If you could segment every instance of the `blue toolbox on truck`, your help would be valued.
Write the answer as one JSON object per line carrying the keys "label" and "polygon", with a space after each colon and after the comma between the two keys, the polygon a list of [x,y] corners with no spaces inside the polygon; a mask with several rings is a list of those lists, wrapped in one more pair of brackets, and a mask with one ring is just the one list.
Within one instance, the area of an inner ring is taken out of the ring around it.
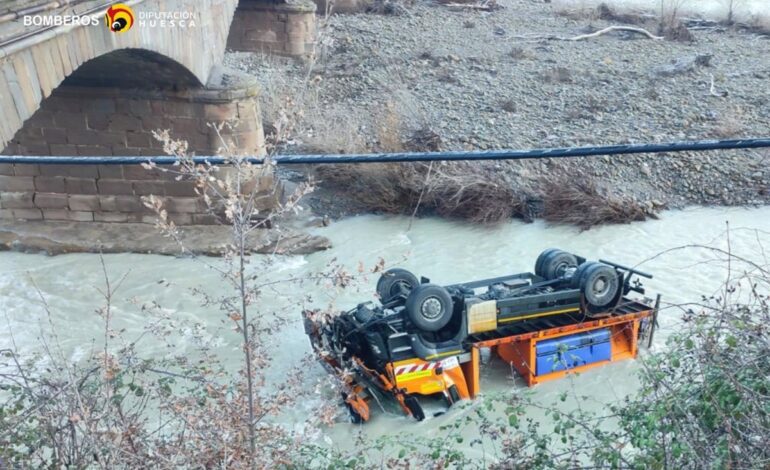
{"label": "blue toolbox on truck", "polygon": [[612,359],[611,357],[610,330],[605,328],[567,336],[546,340],[537,343],[535,347],[536,351],[536,375],[542,375],[588,364]]}

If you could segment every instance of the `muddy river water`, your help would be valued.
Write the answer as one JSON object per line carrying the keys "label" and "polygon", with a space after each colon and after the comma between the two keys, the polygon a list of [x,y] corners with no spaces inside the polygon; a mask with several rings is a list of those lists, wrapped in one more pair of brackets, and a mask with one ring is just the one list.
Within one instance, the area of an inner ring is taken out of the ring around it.
{"label": "muddy river water", "polygon": [[[770,207],[756,208],[694,208],[663,213],[659,220],[623,225],[605,226],[581,232],[571,227],[513,222],[491,228],[436,219],[416,219],[410,228],[408,218],[371,216],[353,217],[314,231],[333,240],[333,250],[304,256],[279,257],[266,269],[256,257],[250,268],[276,280],[322,270],[334,257],[355,272],[360,262],[369,267],[383,257],[389,265],[397,263],[441,285],[532,270],[536,256],[545,248],[556,246],[592,259],[602,258],[638,267],[656,276],[645,284],[649,293],[662,293],[665,305],[698,300],[717,291],[725,278],[725,263],[712,251],[694,248],[676,250],[654,257],[663,251],[693,243],[727,247],[726,227],[729,221],[731,250],[765,265],[761,247],[770,248]],[[66,355],[72,360],[81,359],[100,344],[104,325],[94,311],[102,304],[95,288],[104,285],[99,256],[88,254],[50,256],[5,252],[0,254],[0,349],[14,346],[25,356],[40,350],[40,335],[50,338],[49,322],[35,287],[42,293],[51,309],[50,321]],[[124,337],[138,336],[153,318],[137,305],[155,300],[174,323],[171,349],[149,336],[141,341],[140,351],[149,356],[194,353],[198,339],[206,341],[234,368],[240,356],[237,338],[216,307],[200,307],[200,300],[190,295],[190,288],[199,287],[213,293],[225,288],[217,273],[196,260],[151,255],[122,254],[103,257],[113,282],[127,274],[114,299],[116,328],[125,329]],[[340,293],[321,283],[266,290],[258,308],[262,311],[273,311],[290,320],[281,333],[270,338],[276,364],[269,377],[279,380],[310,351],[299,320],[299,301],[309,295],[306,306],[322,306],[331,302],[343,309],[373,298],[375,275]],[[638,363],[630,360],[587,372],[579,376],[535,386],[535,400],[547,407],[566,389],[572,397],[558,406],[576,406],[577,395],[588,395],[588,400],[579,399],[581,406],[599,410],[636,389]],[[416,424],[397,415],[375,411],[373,420],[364,427],[364,433],[374,436],[407,430],[425,435],[465,411],[457,410]],[[495,360],[482,370],[482,391],[522,393],[526,388],[512,377],[507,365]],[[681,310],[666,307],[662,312],[654,350],[665,350],[665,337],[678,326]],[[343,420],[327,433],[331,440],[345,446],[354,427]],[[284,419],[297,422],[319,404],[312,400],[305,400]],[[312,364],[308,380],[316,382],[325,375],[320,366]],[[532,409],[533,417],[542,417],[542,410]],[[208,259],[215,266],[223,261]]]}

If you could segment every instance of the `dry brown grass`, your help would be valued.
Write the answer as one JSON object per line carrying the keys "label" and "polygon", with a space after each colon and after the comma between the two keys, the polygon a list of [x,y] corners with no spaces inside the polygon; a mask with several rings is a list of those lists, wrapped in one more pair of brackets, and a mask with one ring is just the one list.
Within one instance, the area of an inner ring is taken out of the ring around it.
{"label": "dry brown grass", "polygon": [[744,124],[746,117],[744,111],[739,107],[732,107],[725,111],[715,123],[711,131],[711,135],[714,137],[724,139],[737,137],[742,133],[745,128]]}
{"label": "dry brown grass", "polygon": [[358,202],[372,211],[397,214],[410,214],[414,212],[425,214],[436,214],[443,217],[464,219],[477,223],[493,223],[509,219],[516,215],[525,216],[526,199],[515,192],[499,173],[492,172],[481,174],[462,164],[435,163],[431,165],[419,163],[393,164],[341,165],[319,167],[319,177],[323,182],[348,187]]}
{"label": "dry brown grass", "polygon": [[628,223],[634,221],[642,221],[648,218],[656,218],[654,213],[643,205],[631,198],[612,194],[600,190],[597,184],[592,180],[569,178],[563,178],[543,179],[539,185],[543,202],[543,218],[550,222],[575,225],[584,230],[597,225],[613,223]]}
{"label": "dry brown grass", "polygon": [[401,135],[403,127],[400,114],[397,109],[396,104],[392,101],[388,101],[384,106],[379,116],[377,127],[377,133],[378,151],[383,152],[402,152],[404,148]]}

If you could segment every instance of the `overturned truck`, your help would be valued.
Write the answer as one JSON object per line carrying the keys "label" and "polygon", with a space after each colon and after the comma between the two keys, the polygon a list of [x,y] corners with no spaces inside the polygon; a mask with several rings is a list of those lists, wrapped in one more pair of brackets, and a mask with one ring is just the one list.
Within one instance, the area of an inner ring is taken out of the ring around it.
{"label": "overturned truck", "polygon": [[441,394],[449,406],[460,400],[472,398],[479,392],[479,358],[481,348],[491,348],[531,385],[609,362],[636,357],[641,323],[655,312],[649,300],[633,300],[628,296],[633,292],[644,296],[645,292],[638,277],[652,278],[649,274],[607,261],[594,262],[559,249],[547,249],[538,256],[533,273],[523,273],[445,286],[434,284],[403,269],[390,269],[382,274],[377,284],[378,304],[367,302],[337,316],[330,316],[308,310],[303,312],[305,330],[321,363],[343,382],[342,398],[353,422],[357,423],[369,420],[371,401],[394,400],[404,413],[420,421],[426,416],[417,396]]}

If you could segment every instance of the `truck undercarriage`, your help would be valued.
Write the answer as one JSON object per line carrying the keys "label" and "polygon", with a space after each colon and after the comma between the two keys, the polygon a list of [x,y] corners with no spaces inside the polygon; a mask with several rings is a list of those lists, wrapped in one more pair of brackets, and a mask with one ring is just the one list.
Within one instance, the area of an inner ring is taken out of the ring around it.
{"label": "truck undercarriage", "polygon": [[384,272],[376,285],[380,304],[366,302],[336,316],[324,316],[316,311],[303,311],[305,330],[322,364],[343,382],[343,400],[354,422],[366,421],[370,418],[369,401],[392,398],[405,413],[419,420],[425,416],[416,396],[442,394],[450,406],[459,400],[473,398],[478,392],[479,349],[491,348],[522,375],[529,385],[607,362],[635,357],[640,323],[654,312],[649,303],[629,299],[630,292],[646,293],[636,276],[651,278],[648,274],[607,261],[593,262],[558,249],[548,249],[537,258],[534,273],[523,273],[445,286],[434,285],[426,278],[418,279],[411,272],[398,268]]}

